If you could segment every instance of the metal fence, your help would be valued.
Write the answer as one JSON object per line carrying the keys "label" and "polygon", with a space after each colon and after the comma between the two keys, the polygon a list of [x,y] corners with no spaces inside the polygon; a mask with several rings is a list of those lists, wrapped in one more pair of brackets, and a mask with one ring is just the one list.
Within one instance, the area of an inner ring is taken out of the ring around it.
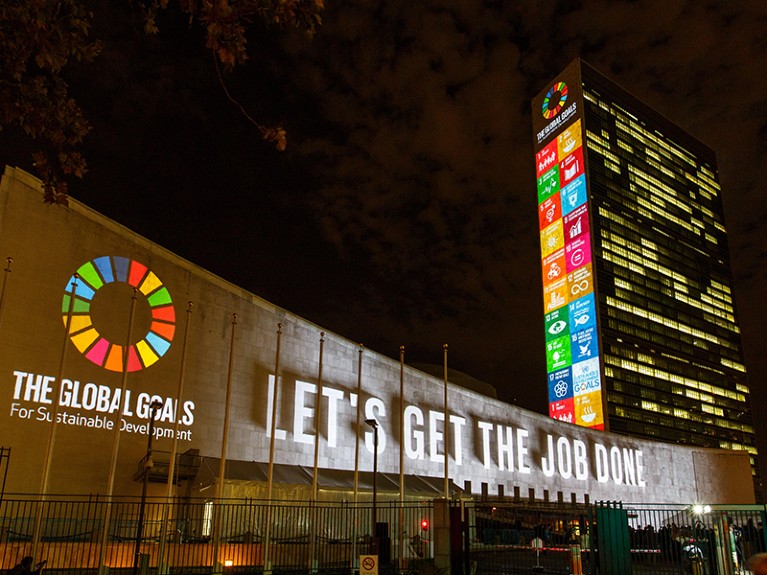
{"label": "metal fence", "polygon": [[767,550],[764,528],[767,523],[767,510],[764,506],[640,505],[601,502],[594,505],[575,505],[501,501],[481,501],[464,504],[464,548],[461,571],[466,574],[510,574],[523,573],[627,575],[723,575],[746,574],[748,560],[753,554]]}
{"label": "metal fence", "polygon": [[8,570],[28,554],[48,561],[47,569],[57,574],[131,572],[136,564],[140,572],[155,575],[265,572],[286,573],[354,574],[361,555],[378,554],[380,573],[446,573],[448,564],[452,575],[468,575],[532,573],[587,575],[730,575],[746,573],[748,557],[766,549],[764,527],[767,522],[767,508],[760,506],[713,506],[633,505],[618,503],[572,504],[501,500],[494,501],[464,500],[451,502],[448,514],[429,501],[364,503],[288,501],[271,502],[259,500],[147,499],[143,509],[139,499],[49,496],[44,500],[7,495],[0,503],[0,569]]}
{"label": "metal fence", "polygon": [[[465,537],[468,543],[464,560],[464,572],[481,574],[532,573],[568,573],[577,572],[573,566],[571,543],[579,542],[583,534],[588,532],[591,508],[586,506],[505,501],[499,500],[468,503],[464,506]],[[582,553],[578,550],[579,560],[581,555],[588,562],[588,552]],[[587,550],[589,545],[585,540],[584,545]]]}
{"label": "metal fence", "polygon": [[[44,500],[6,497],[0,505],[0,569],[10,569],[26,555],[47,560],[46,570],[61,573],[95,573],[101,564],[111,571],[132,570],[135,562],[143,573],[209,573],[222,570],[229,573],[262,572],[266,561],[276,573],[302,572],[348,573],[355,569],[360,555],[378,553],[381,565],[393,571],[404,570],[431,557],[433,544],[428,534],[434,512],[431,502],[383,502],[374,507],[369,503],[283,501],[270,503],[262,500],[180,500],[169,503],[164,500],[147,500],[142,518],[140,501],[132,499],[106,501],[97,498],[49,497]],[[35,539],[40,541],[34,551]]]}
{"label": "metal fence", "polygon": [[613,533],[606,534],[609,540],[616,540],[614,530],[620,528],[630,552],[632,573],[651,573],[655,575],[670,575],[680,573],[688,573],[696,575],[726,575],[751,572],[746,570],[749,558],[756,553],[765,551],[767,547],[763,527],[767,519],[765,506],[720,506],[696,505],[678,506],[602,505],[609,513],[620,514],[625,519],[613,528]]}

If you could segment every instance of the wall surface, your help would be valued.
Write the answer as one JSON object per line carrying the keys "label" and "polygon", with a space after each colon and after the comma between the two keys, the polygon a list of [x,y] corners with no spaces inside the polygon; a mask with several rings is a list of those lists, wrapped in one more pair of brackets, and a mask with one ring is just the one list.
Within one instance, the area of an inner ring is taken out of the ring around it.
{"label": "wall surface", "polygon": [[[313,469],[321,327],[280,309],[153,244],[73,200],[68,207],[43,205],[38,180],[17,169],[7,168],[0,187],[0,261],[12,256],[11,272],[4,272],[0,334],[0,444],[11,449],[6,492],[39,492],[46,453],[53,439],[49,493],[107,493],[112,455],[117,450],[114,494],[138,494],[141,485],[131,479],[146,449],[150,402],[157,400],[162,405],[155,423],[155,449],[171,452],[175,435],[179,452],[196,448],[205,457],[220,458],[228,406],[227,461],[268,462],[278,323],[281,327],[274,462]],[[683,503],[749,503],[754,500],[746,454],[660,444],[576,427],[449,384],[449,475],[454,485],[479,493],[485,483],[489,492],[548,498],[607,500]],[[358,404],[362,420],[375,418],[379,423],[379,471],[399,474],[400,404],[404,400],[405,474],[439,478],[444,477],[444,381],[404,366],[404,398],[400,397],[401,364],[324,330],[320,411],[318,465],[323,469],[354,471]],[[373,464],[373,432],[365,425],[360,431],[359,470],[370,471]],[[121,345],[130,341],[129,370],[123,374]],[[74,304],[65,295],[79,269]]]}

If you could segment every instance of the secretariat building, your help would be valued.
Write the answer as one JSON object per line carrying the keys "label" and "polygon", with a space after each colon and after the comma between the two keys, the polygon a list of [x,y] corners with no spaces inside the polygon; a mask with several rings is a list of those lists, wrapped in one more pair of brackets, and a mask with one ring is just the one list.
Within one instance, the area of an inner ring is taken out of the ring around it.
{"label": "secretariat building", "polygon": [[719,179],[714,152],[582,61],[575,60],[532,101],[539,216],[550,417],[587,427],[679,444],[748,451],[757,494],[761,492],[750,399],[740,335],[732,293],[732,279]]}

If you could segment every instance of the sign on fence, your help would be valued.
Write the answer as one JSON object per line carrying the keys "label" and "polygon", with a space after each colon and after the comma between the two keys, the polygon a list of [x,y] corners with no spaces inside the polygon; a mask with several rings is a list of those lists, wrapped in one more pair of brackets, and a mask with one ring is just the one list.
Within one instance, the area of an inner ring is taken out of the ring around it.
{"label": "sign on fence", "polygon": [[360,566],[359,575],[378,575],[378,555],[360,555]]}

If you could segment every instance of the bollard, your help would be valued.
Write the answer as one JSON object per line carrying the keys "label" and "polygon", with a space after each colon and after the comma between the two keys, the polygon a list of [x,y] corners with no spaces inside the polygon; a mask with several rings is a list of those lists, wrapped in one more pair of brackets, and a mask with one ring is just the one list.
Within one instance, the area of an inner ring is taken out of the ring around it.
{"label": "bollard", "polygon": [[570,560],[569,565],[572,575],[583,575],[582,567],[581,550],[580,545],[575,544],[570,546]]}
{"label": "bollard", "polygon": [[139,554],[139,575],[147,575],[149,570],[149,565],[150,555],[147,553]]}
{"label": "bollard", "polygon": [[693,575],[703,575],[704,571],[703,570],[703,564],[702,560],[696,558],[691,561],[691,571]]}

